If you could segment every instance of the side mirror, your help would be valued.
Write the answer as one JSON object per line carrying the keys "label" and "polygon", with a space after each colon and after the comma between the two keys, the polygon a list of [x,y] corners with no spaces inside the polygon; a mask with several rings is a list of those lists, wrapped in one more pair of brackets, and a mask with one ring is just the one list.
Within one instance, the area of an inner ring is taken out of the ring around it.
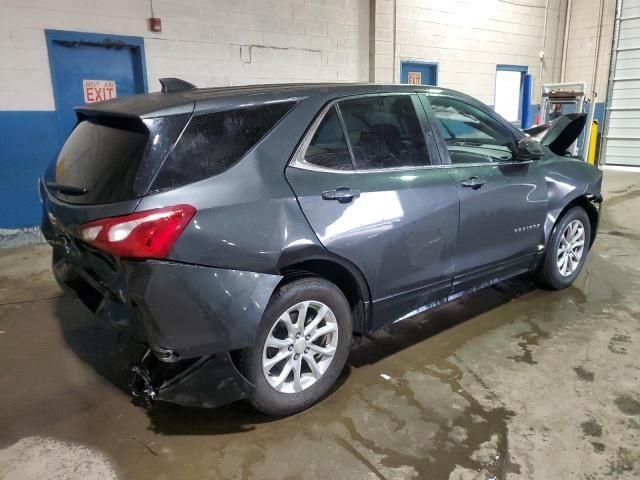
{"label": "side mirror", "polygon": [[545,153],[542,146],[539,141],[531,137],[525,137],[518,143],[516,155],[518,160],[526,161],[531,160],[536,160],[544,156]]}

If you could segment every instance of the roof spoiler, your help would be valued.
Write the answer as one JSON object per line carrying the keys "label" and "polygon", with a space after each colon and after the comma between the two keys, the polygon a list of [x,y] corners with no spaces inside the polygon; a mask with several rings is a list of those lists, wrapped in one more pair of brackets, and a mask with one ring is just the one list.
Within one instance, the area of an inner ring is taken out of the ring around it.
{"label": "roof spoiler", "polygon": [[186,91],[198,88],[195,85],[185,81],[178,78],[160,78],[159,81],[162,87],[161,90],[162,93],[166,93]]}

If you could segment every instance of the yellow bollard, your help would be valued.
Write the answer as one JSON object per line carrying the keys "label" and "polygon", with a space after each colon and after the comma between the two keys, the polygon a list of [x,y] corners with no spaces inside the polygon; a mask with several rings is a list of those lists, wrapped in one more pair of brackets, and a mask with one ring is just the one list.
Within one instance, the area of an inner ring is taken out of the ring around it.
{"label": "yellow bollard", "polygon": [[596,156],[597,142],[598,124],[598,120],[592,120],[591,131],[589,142],[589,148],[587,160],[590,165],[596,165]]}

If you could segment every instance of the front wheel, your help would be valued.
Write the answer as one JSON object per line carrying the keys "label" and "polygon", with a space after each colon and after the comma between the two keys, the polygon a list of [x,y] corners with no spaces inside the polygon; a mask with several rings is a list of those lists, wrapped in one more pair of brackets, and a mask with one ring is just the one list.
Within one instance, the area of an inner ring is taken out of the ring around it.
{"label": "front wheel", "polygon": [[284,285],[274,294],[264,314],[258,333],[256,345],[243,351],[241,365],[246,375],[255,387],[249,398],[252,405],[261,412],[276,416],[293,414],[308,408],[324,396],[335,382],[345,365],[351,344],[352,326],[350,307],[343,293],[329,281],[316,277],[300,279]]}
{"label": "front wheel", "polygon": [[537,273],[537,280],[542,287],[555,290],[565,288],[571,285],[580,272],[585,262],[590,243],[591,234],[589,217],[582,207],[573,207],[562,216],[556,225],[549,241],[545,257]]}

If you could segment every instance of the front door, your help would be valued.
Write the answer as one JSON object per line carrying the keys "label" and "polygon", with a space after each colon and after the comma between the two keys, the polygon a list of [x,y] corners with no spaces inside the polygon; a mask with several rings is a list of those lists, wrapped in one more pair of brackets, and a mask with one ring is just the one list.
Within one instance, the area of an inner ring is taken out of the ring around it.
{"label": "front door", "polygon": [[433,95],[429,97],[432,117],[446,146],[460,200],[460,224],[456,249],[454,293],[530,269],[536,254],[544,244],[544,224],[547,207],[547,185],[535,161],[519,161],[516,155],[517,136],[513,130],[495,117],[488,110],[453,97]]}
{"label": "front door", "polygon": [[142,38],[50,30],[46,30],[46,35],[57,116],[59,142],[62,145],[75,125],[76,117],[73,107],[84,104],[146,92],[146,77],[144,63],[144,47]]}
{"label": "front door", "polygon": [[348,260],[360,269],[368,281],[373,301],[373,328],[392,322],[430,302],[446,297],[450,290],[453,277],[453,256],[458,225],[458,197],[455,185],[448,169],[431,167],[438,162],[432,135],[427,131],[426,142],[423,128],[425,115],[416,95],[378,95],[345,100],[329,107],[312,128],[286,175],[296,194],[303,211],[319,239],[329,251]]}

